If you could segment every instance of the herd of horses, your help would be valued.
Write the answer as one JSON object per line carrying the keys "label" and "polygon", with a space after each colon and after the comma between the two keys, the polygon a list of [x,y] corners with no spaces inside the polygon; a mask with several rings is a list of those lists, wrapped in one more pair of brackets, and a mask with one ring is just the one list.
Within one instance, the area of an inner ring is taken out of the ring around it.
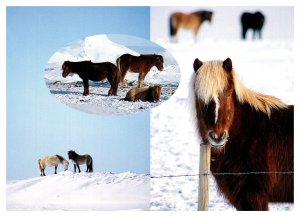
{"label": "herd of horses", "polygon": [[[201,10],[190,13],[175,12],[170,15],[169,20],[169,32],[172,39],[176,42],[178,41],[177,36],[179,29],[183,29],[190,30],[194,33],[195,41],[197,41],[199,30],[202,24],[206,21],[210,23],[212,22],[213,12],[211,11]],[[265,21],[265,16],[260,12],[258,11],[253,13],[245,12],[241,14],[240,20],[242,28],[242,32],[241,36],[245,41],[247,31],[253,29],[253,40],[257,35],[260,40],[263,37],[261,32]]]}
{"label": "herd of horses", "polygon": [[[54,165],[55,169],[54,174],[57,174],[57,169],[59,164],[62,164],[64,167],[64,171],[68,170],[69,163],[66,159],[59,155],[55,155],[51,156],[47,156],[43,157],[38,160],[38,165],[40,173],[40,176],[46,176],[45,172],[45,168],[48,166],[49,167],[53,167]],[[91,156],[87,154],[83,155],[78,155],[75,151],[71,150],[68,153],[69,161],[70,159],[74,166],[74,171],[76,174],[76,169],[77,167],[79,174],[81,171],[79,165],[84,164],[86,164],[87,167],[86,172],[93,172],[93,160]]]}
{"label": "herd of horses", "polygon": [[[150,86],[148,87],[144,87],[144,80],[146,76],[152,67],[156,67],[159,71],[163,71],[163,67],[164,61],[163,56],[155,54],[143,54],[136,56],[129,54],[124,54],[116,59],[116,64],[109,62],[94,63],[90,61],[81,61],[77,62],[65,61],[62,65],[62,75],[65,79],[69,75],[75,73],[82,79],[84,87],[83,96],[89,95],[89,81],[101,81],[107,79],[111,86],[108,92],[108,96],[112,95],[117,96],[118,86],[120,82],[123,88],[128,87],[125,81],[125,77],[128,71],[139,74],[137,87],[130,89],[123,100],[130,101],[137,101],[137,100],[153,102],[159,101],[161,93],[161,89],[159,85]],[[159,86],[160,88],[155,88]]]}

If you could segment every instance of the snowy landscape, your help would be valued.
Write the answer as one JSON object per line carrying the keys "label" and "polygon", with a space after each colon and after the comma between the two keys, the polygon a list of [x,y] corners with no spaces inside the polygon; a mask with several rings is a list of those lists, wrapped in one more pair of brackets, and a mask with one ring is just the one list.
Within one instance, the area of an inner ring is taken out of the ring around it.
{"label": "snowy landscape", "polygon": [[149,175],[127,172],[115,174],[111,173],[87,173],[83,172],[79,173],[74,173],[69,171],[61,172],[56,175],[52,174],[44,177],[37,177],[23,180],[13,181],[7,181],[7,210],[12,211],[48,211],[52,210],[71,211],[97,211],[110,210],[114,211],[119,210],[149,210],[150,192],[150,179]]}
{"label": "snowy landscape", "polygon": [[[170,43],[166,40],[155,41],[172,53],[178,62],[181,69],[181,81],[179,87],[173,96],[169,100],[158,107],[151,110],[151,176],[156,177],[151,179],[151,210],[175,210],[188,211],[197,210],[198,191],[199,149],[200,140],[190,117],[189,106],[189,99],[188,95],[190,78],[193,72],[193,63],[195,58],[205,61],[216,59],[225,60],[228,56],[232,59],[233,67],[243,83],[253,90],[275,96],[281,99],[286,103],[290,104],[294,104],[294,75],[293,66],[294,62],[293,51],[293,42],[289,41],[220,41],[204,40],[196,44],[187,42],[181,43]],[[227,203],[217,191],[213,178],[210,178],[209,201],[209,211],[214,210],[235,210],[231,205]],[[294,210],[294,204],[270,204],[270,210]],[[162,177],[164,176],[181,176],[179,177]]]}
{"label": "snowy landscape", "polygon": [[[59,101],[73,108],[86,112],[96,114],[107,115],[130,114],[135,113],[155,107],[167,100],[175,91],[179,85],[180,77],[180,70],[176,62],[172,56],[162,48],[157,45],[157,49],[164,58],[164,69],[161,73],[156,67],[152,67],[145,79],[145,86],[162,85],[162,90],[161,97],[159,102],[145,102],[139,101],[135,102],[131,102],[120,100],[125,97],[130,88],[137,86],[138,73],[132,73],[128,72],[125,78],[128,84],[128,88],[122,88],[119,84],[118,92],[118,96],[107,96],[110,85],[107,79],[100,82],[94,82],[90,81],[90,95],[83,97],[83,83],[77,74],[63,78],[61,69],[63,62],[67,60],[72,61],[77,61],[90,60],[93,62],[103,62],[108,61],[115,64],[117,58],[123,54],[127,53],[138,56],[139,53],[125,46],[112,41],[105,35],[97,35],[88,37],[70,44],[59,50],[50,58],[46,67],[44,76],[46,84],[50,91],[56,98]],[[143,48],[143,54],[147,53],[147,49],[153,51],[155,45],[147,43]],[[138,40],[136,43],[140,44]]]}

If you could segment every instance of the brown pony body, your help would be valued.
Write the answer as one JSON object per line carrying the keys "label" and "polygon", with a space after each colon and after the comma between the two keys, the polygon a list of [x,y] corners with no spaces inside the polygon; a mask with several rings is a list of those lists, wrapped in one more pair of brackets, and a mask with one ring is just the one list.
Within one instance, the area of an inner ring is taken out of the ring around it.
{"label": "brown pony body", "polygon": [[94,81],[103,81],[106,77],[112,87],[108,90],[108,95],[115,95],[116,97],[117,93],[118,85],[120,81],[120,73],[118,69],[113,63],[107,62],[97,63],[93,63],[90,61],[83,61],[77,62],[65,61],[62,66],[63,71],[62,75],[65,79],[70,73],[75,73],[79,75],[79,76],[83,81],[84,86],[84,90],[83,95],[89,95],[89,80]]}
{"label": "brown pony body", "polygon": [[176,41],[177,41],[177,36],[179,29],[183,29],[192,30],[195,36],[195,40],[197,40],[198,33],[200,27],[203,23],[205,21],[211,22],[212,18],[213,12],[209,11],[199,11],[188,14],[179,12],[172,13],[169,20],[170,34],[173,38],[174,36]]}
{"label": "brown pony body", "polygon": [[143,87],[144,80],[147,74],[154,65],[159,71],[163,71],[163,63],[164,61],[162,56],[161,55],[151,54],[143,54],[139,56],[135,56],[130,54],[122,54],[117,60],[117,64],[118,68],[121,73],[121,83],[122,87],[125,87],[125,77],[128,71],[135,73],[139,73],[138,82],[138,87]]}
{"label": "brown pony body", "polygon": [[69,158],[72,162],[74,166],[74,171],[76,174],[76,167],[78,168],[79,174],[81,171],[79,165],[84,164],[86,164],[87,167],[86,172],[93,172],[93,160],[91,156],[87,154],[83,155],[78,155],[75,151],[71,150],[67,152],[69,153],[68,154]]}
{"label": "brown pony body", "polygon": [[[201,62],[197,58],[194,63],[195,76],[193,80],[193,90],[198,129],[204,143],[211,146],[211,170],[220,191],[231,204],[238,210],[268,210],[268,202],[284,202],[293,203],[294,199],[294,106],[288,106],[275,97],[254,92],[243,85],[238,79],[233,69],[231,60],[229,58],[224,61]],[[230,175],[218,175],[226,172]]]}
{"label": "brown pony body", "polygon": [[137,101],[137,100],[153,102],[159,101],[161,93],[161,86],[157,86],[157,85],[155,86],[145,87],[141,88],[135,87],[131,89],[128,91],[124,100],[129,101]]}

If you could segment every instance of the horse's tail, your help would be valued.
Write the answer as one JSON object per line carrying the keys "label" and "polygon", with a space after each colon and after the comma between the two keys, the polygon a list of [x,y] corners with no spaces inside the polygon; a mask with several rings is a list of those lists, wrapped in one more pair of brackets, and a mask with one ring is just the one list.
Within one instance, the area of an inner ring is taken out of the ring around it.
{"label": "horse's tail", "polygon": [[171,15],[169,19],[169,26],[170,34],[171,36],[175,36],[176,33],[174,25],[174,15]]}
{"label": "horse's tail", "polygon": [[116,61],[118,71],[121,73],[121,59],[119,56]]}
{"label": "horse's tail", "polygon": [[119,58],[118,57],[117,62],[117,66],[115,71],[116,75],[115,79],[117,80],[115,81],[118,85],[120,83],[121,77],[120,64],[118,62],[120,62]]}
{"label": "horse's tail", "polygon": [[40,173],[41,176],[42,174],[42,168],[41,163],[41,159],[39,159],[38,162],[39,169]]}

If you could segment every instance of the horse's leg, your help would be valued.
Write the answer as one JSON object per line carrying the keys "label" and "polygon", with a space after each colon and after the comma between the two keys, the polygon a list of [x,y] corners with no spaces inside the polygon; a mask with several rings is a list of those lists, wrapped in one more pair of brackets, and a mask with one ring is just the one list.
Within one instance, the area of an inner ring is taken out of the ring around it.
{"label": "horse's leg", "polygon": [[47,176],[45,174],[45,169],[42,170],[43,176]]}
{"label": "horse's leg", "polygon": [[84,96],[89,95],[89,80],[88,79],[84,79],[83,81],[84,85],[84,93],[83,94]]}
{"label": "horse's leg", "polygon": [[197,40],[198,42],[198,37],[199,33],[200,23],[199,26],[198,26],[194,29],[194,33],[195,39],[194,39],[196,44]]}
{"label": "horse's leg", "polygon": [[138,82],[138,88],[140,88],[144,86],[144,79],[147,73],[141,72],[139,73]]}
{"label": "horse's leg", "polygon": [[123,88],[127,87],[127,85],[125,81],[125,77],[128,71],[128,68],[124,69],[126,68],[122,68],[121,75],[121,84]]}
{"label": "horse's leg", "polygon": [[247,29],[244,27],[242,27],[242,39],[245,40],[246,39],[246,35]]}
{"label": "horse's leg", "polygon": [[76,165],[74,163],[74,171],[76,174]]}
{"label": "horse's leg", "polygon": [[262,38],[262,34],[261,30],[262,29],[258,30],[259,39],[261,40]]}
{"label": "horse's leg", "polygon": [[55,170],[54,174],[57,174],[57,169],[58,165],[55,165]]}
{"label": "horse's leg", "polygon": [[77,165],[79,173],[81,172],[79,165],[78,163]]}

